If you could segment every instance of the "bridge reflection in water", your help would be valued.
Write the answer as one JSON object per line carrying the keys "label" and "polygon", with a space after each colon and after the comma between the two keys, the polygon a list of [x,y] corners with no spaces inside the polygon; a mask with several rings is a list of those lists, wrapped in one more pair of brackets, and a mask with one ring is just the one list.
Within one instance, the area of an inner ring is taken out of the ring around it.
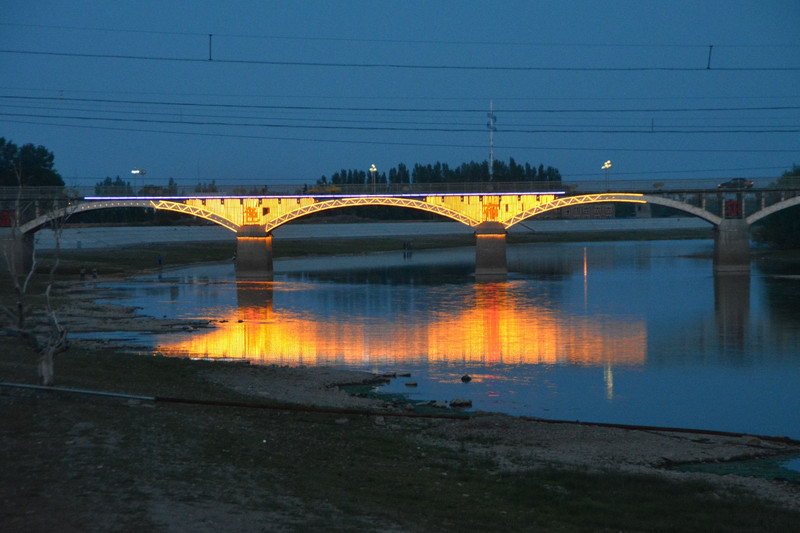
{"label": "bridge reflection in water", "polygon": [[221,320],[211,331],[193,331],[191,337],[176,341],[174,336],[161,337],[158,348],[165,356],[184,356],[215,359],[225,358],[246,359],[259,364],[298,365],[341,365],[360,368],[402,369],[407,364],[427,361],[457,366],[465,364],[566,364],[603,367],[607,370],[616,365],[637,366],[644,364],[647,351],[647,329],[644,319],[627,317],[616,320],[608,317],[584,316],[538,306],[509,290],[506,283],[475,284],[473,294],[451,310],[441,310],[424,320],[361,319],[357,320],[339,319],[335,316],[311,315],[273,307],[273,290],[290,290],[291,283],[279,284],[271,282],[239,282],[237,286],[238,312]]}

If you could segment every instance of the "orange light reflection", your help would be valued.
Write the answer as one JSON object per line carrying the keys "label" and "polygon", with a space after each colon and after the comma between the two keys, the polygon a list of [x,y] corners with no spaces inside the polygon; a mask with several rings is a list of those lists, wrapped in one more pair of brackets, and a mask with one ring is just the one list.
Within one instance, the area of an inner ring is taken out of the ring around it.
{"label": "orange light reflection", "polygon": [[381,364],[395,366],[421,359],[439,363],[570,364],[591,366],[640,365],[645,362],[647,338],[646,325],[642,320],[614,320],[572,315],[542,307],[533,307],[527,302],[509,296],[504,283],[475,285],[475,297],[450,314],[442,313],[425,323],[382,322],[378,326],[319,318],[315,319],[272,308],[271,289],[257,290],[259,305],[250,304],[254,289],[239,293],[239,312],[208,332],[195,331],[191,338],[175,342],[167,335],[158,349],[165,355],[211,358],[245,358],[255,363],[287,365],[343,365],[363,367]]}

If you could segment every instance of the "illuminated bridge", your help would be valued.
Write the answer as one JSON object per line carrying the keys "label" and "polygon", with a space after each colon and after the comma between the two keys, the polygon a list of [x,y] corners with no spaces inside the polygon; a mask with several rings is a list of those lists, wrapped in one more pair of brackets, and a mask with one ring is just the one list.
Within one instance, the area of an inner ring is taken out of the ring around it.
{"label": "illuminated bridge", "polygon": [[701,218],[715,227],[714,267],[716,272],[749,271],[749,226],[769,215],[800,203],[800,189],[708,189],[658,190],[645,193],[630,190],[581,193],[570,191],[531,190],[529,182],[515,189],[510,184],[503,184],[503,192],[484,187],[482,191],[460,192],[447,183],[449,190],[407,191],[408,187],[395,191],[344,191],[335,189],[277,194],[206,193],[189,196],[84,196],[61,199],[60,207],[54,202],[30,200],[36,206],[18,227],[20,234],[29,236],[52,221],[87,211],[125,207],[137,207],[180,212],[224,226],[237,235],[237,271],[248,276],[268,278],[272,276],[272,232],[282,225],[317,212],[356,206],[391,206],[430,212],[474,228],[476,239],[476,276],[480,279],[498,279],[507,276],[506,251],[506,233],[509,228],[529,218],[564,207],[605,202],[616,202],[661,205]]}

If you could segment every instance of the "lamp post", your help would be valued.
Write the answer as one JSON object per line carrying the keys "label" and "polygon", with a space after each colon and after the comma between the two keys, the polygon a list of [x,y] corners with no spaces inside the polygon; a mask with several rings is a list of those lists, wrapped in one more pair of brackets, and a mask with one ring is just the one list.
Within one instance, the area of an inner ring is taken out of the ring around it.
{"label": "lamp post", "polygon": [[[146,175],[146,170],[142,169],[135,168],[131,170],[131,174],[137,176]],[[138,190],[137,192],[138,187],[137,180],[134,180],[134,192],[138,197]]]}
{"label": "lamp post", "polygon": [[372,164],[369,170],[370,174],[371,174],[372,184],[372,190],[373,194],[375,193],[376,185],[376,179],[377,169],[375,165],[376,164]]}
{"label": "lamp post", "polygon": [[611,160],[607,160],[603,165],[601,169],[605,171],[606,190],[610,192],[609,173],[609,172],[612,166]]}

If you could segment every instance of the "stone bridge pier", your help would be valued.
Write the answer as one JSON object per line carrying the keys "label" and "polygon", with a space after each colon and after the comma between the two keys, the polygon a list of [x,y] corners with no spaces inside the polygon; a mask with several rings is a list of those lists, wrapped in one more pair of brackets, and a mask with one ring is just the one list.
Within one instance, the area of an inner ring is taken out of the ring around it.
{"label": "stone bridge pier", "polygon": [[477,281],[482,282],[503,281],[507,279],[506,230],[503,225],[497,222],[484,222],[475,227],[476,243],[475,277]]}
{"label": "stone bridge pier", "polygon": [[[272,235],[266,232],[262,225],[247,225],[241,227],[237,233],[236,266],[237,279],[256,280],[272,280],[274,275],[272,243]],[[476,280],[481,282],[502,281],[506,280],[508,275],[506,252],[506,231],[502,224],[494,222],[485,222],[475,227],[476,243],[476,253],[475,272]]]}
{"label": "stone bridge pier", "polygon": [[237,233],[236,266],[237,278],[272,281],[274,274],[272,244],[272,235],[267,233],[262,225],[246,225],[241,227]]}
{"label": "stone bridge pier", "polygon": [[714,274],[734,273],[738,274],[749,273],[750,269],[750,257],[749,224],[743,219],[723,219],[715,228],[713,263]]}

